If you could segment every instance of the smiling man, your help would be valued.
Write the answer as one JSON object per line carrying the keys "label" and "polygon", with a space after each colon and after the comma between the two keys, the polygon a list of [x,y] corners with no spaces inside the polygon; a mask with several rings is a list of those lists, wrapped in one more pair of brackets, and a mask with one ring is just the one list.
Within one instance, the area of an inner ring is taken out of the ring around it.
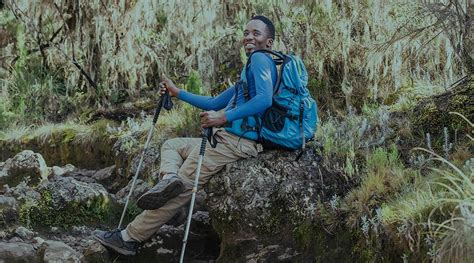
{"label": "smiling man", "polygon": [[[262,53],[256,53],[251,56],[251,61],[242,71],[240,81],[217,96],[213,97],[196,95],[180,89],[170,80],[163,75],[159,93],[163,94],[167,90],[170,95],[189,103],[203,110],[200,114],[201,126],[205,128],[216,127],[214,137],[218,142],[216,147],[212,148],[208,146],[203,160],[199,182],[200,190],[209,179],[226,165],[243,158],[254,157],[258,155],[257,142],[258,134],[256,116],[260,115],[272,105],[273,88],[277,79],[277,71],[275,63],[269,55]],[[188,204],[191,199],[193,183],[198,162],[201,138],[175,138],[166,141],[161,148],[160,174],[162,178],[156,186],[139,198],[137,205],[146,211],[138,215],[124,230],[104,231],[96,231],[96,238],[104,245],[124,255],[135,255],[139,243],[148,239],[164,224],[176,214],[182,206]],[[243,46],[248,57],[253,51],[261,49],[271,49],[275,38],[275,29],[273,23],[267,18],[263,16],[255,16],[247,23],[243,37]]]}

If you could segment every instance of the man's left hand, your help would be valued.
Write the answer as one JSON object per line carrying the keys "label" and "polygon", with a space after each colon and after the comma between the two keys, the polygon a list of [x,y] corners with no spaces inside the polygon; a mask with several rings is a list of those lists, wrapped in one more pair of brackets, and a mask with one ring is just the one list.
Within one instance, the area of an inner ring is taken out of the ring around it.
{"label": "man's left hand", "polygon": [[201,127],[204,128],[215,127],[219,127],[225,124],[227,120],[224,112],[209,111],[205,111],[200,113],[201,121]]}

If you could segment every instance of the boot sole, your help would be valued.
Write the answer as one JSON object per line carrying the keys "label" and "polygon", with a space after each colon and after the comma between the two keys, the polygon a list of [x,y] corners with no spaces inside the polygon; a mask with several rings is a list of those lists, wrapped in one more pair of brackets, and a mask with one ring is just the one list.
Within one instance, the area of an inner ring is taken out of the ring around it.
{"label": "boot sole", "polygon": [[123,249],[119,247],[117,247],[109,243],[97,236],[94,236],[96,240],[100,242],[100,243],[106,247],[111,249],[120,254],[127,256],[132,256],[136,255],[136,252],[128,250]]}
{"label": "boot sole", "polygon": [[159,208],[166,204],[166,202],[182,193],[184,190],[184,186],[182,182],[178,180],[172,182],[164,189],[160,192],[146,193],[140,197],[137,201],[137,206],[142,209],[147,210],[154,210]]}

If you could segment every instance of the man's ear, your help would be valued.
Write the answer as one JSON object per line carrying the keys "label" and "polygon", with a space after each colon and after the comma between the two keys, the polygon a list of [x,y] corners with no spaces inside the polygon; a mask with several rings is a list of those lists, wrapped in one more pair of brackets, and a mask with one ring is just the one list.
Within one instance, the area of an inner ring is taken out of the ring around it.
{"label": "man's ear", "polygon": [[271,48],[273,44],[273,40],[274,39],[271,38],[267,39],[266,47],[269,48]]}

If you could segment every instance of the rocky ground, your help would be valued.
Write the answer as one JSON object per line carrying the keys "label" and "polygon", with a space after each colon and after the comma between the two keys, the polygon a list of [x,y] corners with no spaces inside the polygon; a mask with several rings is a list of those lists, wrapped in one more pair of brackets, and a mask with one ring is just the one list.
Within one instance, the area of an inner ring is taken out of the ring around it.
{"label": "rocky ground", "polygon": [[[183,233],[183,225],[185,218],[185,209],[148,241],[141,245],[137,257],[124,257],[106,249],[92,237],[95,229],[113,229],[118,222],[130,185],[128,185],[116,193],[109,192],[112,185],[114,173],[113,166],[96,171],[79,169],[71,165],[48,167],[40,154],[27,150],[0,164],[0,182],[3,186],[0,192],[0,262],[148,262],[152,259],[156,262],[175,262],[179,256]],[[212,228],[208,212],[204,211],[196,211],[193,216],[192,227],[187,250],[188,259],[193,262],[209,262],[217,258],[219,251],[219,238]],[[142,193],[149,189],[149,185],[139,179],[132,198],[132,203]],[[130,221],[140,210],[132,204],[125,220]],[[204,192],[199,195],[197,209],[203,209]]]}

